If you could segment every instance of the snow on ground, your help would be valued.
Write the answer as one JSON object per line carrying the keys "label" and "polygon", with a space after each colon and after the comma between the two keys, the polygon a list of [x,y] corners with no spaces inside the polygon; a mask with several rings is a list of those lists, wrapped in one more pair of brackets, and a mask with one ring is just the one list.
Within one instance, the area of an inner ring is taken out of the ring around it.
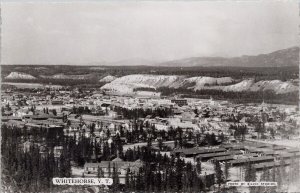
{"label": "snow on ground", "polygon": [[81,177],[84,171],[84,168],[80,167],[76,167],[72,166],[71,169],[71,175],[74,177],[79,177],[80,176]]}
{"label": "snow on ground", "polygon": [[57,74],[49,76],[41,75],[40,77],[44,78],[59,79],[80,79],[82,80],[92,76],[91,74],[74,75],[67,75],[62,73],[58,73],[60,74]]}
{"label": "snow on ground", "polygon": [[230,83],[234,81],[233,80],[231,77],[213,78],[215,77],[194,77],[187,79],[190,82],[195,83],[195,86],[189,88],[193,88],[193,90],[200,90],[207,86],[218,85],[226,83]]}
{"label": "snow on ground", "polygon": [[155,88],[164,87],[177,88],[184,87],[196,90],[202,89],[204,87],[214,85],[218,85],[226,83],[230,83],[234,80],[230,77],[223,77],[219,78],[209,77],[201,77],[203,76],[187,78],[183,76],[169,75],[157,75],[137,74],[129,75],[118,78],[107,84],[102,87],[104,89],[110,89],[115,90],[119,92],[127,93],[132,92],[134,88],[143,87],[148,87]]}
{"label": "snow on ground", "polygon": [[133,149],[135,146],[137,149],[138,145],[140,147],[146,146],[148,144],[146,143],[142,142],[144,143],[139,143],[129,144],[125,144],[123,147],[123,151],[125,151],[129,149]]}
{"label": "snow on ground", "polygon": [[298,87],[289,82],[283,82],[279,80],[273,80],[269,81],[265,80],[267,81],[259,81],[255,83],[250,87],[250,91],[270,90],[272,90],[276,92],[274,93],[280,94],[290,92],[299,90],[298,89]]}
{"label": "snow on ground", "polygon": [[[148,88],[153,88],[155,89],[160,87],[179,88],[186,88],[195,90],[208,89],[215,89],[219,90],[228,91],[239,92],[247,90],[251,91],[272,90],[278,94],[297,91],[299,88],[289,81],[285,82],[278,80],[264,80],[256,82],[252,79],[247,79],[240,82],[234,84],[234,80],[230,77],[218,77],[220,78],[202,76],[196,77],[190,77],[188,78],[183,76],[169,75],[157,75],[137,74],[129,75],[117,78],[102,87],[102,89],[110,90],[118,93],[125,94],[131,94],[135,88],[143,87]],[[224,84],[232,84],[231,85],[224,86]]]}
{"label": "snow on ground", "polygon": [[249,89],[254,82],[254,80],[250,79],[246,79],[248,80],[244,80],[236,84],[231,85],[227,86],[226,86],[222,89],[225,91],[232,91],[236,92],[245,91]]}
{"label": "snow on ground", "polygon": [[172,118],[168,119],[169,125],[170,126],[174,128],[194,128],[192,129],[197,130],[199,131],[200,129],[198,125],[196,124],[191,123],[193,122],[189,122],[187,121],[183,122],[179,119]]}
{"label": "snow on ground", "polygon": [[7,76],[6,75],[5,79],[25,79],[27,80],[32,79],[36,79],[36,77],[32,76],[32,75],[20,72],[12,72]]}
{"label": "snow on ground", "polygon": [[107,82],[107,83],[111,82],[116,79],[117,79],[117,77],[109,75],[107,76],[106,76],[98,81],[101,82]]}
{"label": "snow on ground", "polygon": [[174,76],[154,75],[149,75],[136,74],[132,75],[129,75],[118,78],[107,84],[102,87],[102,89],[107,89],[111,90],[125,94],[128,94],[133,92],[134,88],[144,87],[146,88],[150,88],[167,87],[177,79],[178,79],[178,76]]}
{"label": "snow on ground", "polygon": [[260,140],[246,139],[249,141],[254,141],[262,143],[272,144],[285,146],[290,147],[300,148],[300,139],[291,140],[291,139],[274,140],[263,140],[265,141]]}
{"label": "snow on ground", "polygon": [[[132,150],[135,146],[137,149],[138,145],[140,147],[146,146],[148,144],[145,142],[140,142],[142,143],[127,144],[126,143],[123,147],[123,151],[127,151],[126,150],[131,148]],[[172,146],[174,143],[174,141],[166,141],[162,143],[166,145],[173,147]],[[152,145],[158,145],[158,142],[152,142]],[[166,151],[165,153],[167,153]]]}
{"label": "snow on ground", "polygon": [[300,183],[298,182],[299,183],[294,183],[290,185],[289,184],[288,192],[299,192],[300,188]]}

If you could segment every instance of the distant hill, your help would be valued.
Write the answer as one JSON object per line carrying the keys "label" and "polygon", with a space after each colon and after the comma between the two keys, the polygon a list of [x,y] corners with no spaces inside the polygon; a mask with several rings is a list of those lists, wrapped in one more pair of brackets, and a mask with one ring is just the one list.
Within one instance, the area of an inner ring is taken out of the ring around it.
{"label": "distant hill", "polygon": [[179,89],[181,88],[186,89],[194,90],[194,91],[207,89],[216,90],[229,91],[234,92],[249,91],[258,92],[256,91],[269,90],[273,91],[277,94],[280,94],[293,92],[298,91],[298,85],[293,82],[292,80],[288,81],[274,80],[263,80],[256,82],[252,79],[242,80],[235,80],[230,77],[217,77],[219,78],[203,76],[193,77],[189,77],[173,75],[157,75],[137,74],[133,74],[117,78],[101,87],[104,90],[124,94],[130,94],[134,93],[134,90],[140,88],[149,88],[156,89],[164,87],[168,88]]}
{"label": "distant hill", "polygon": [[7,77],[6,75],[5,79],[11,79],[9,80],[18,79],[29,80],[36,79],[36,77],[32,76],[32,75],[20,72],[11,72]]}
{"label": "distant hill", "polygon": [[159,66],[178,67],[190,67],[201,66],[205,67],[218,66],[225,66],[248,67],[278,67],[295,66],[299,66],[299,47],[293,47],[281,50],[280,50],[267,54],[262,54],[254,56],[245,56],[229,58],[221,57],[194,57],[177,60],[165,62],[158,64]]}
{"label": "distant hill", "polygon": [[129,59],[113,62],[109,62],[105,64],[102,65],[104,66],[149,66],[154,65],[158,62],[154,61],[140,58],[131,58],[133,59]]}
{"label": "distant hill", "polygon": [[117,77],[109,75],[107,76],[106,76],[103,78],[99,80],[99,82],[103,82],[107,83],[111,82],[116,79],[117,79]]}

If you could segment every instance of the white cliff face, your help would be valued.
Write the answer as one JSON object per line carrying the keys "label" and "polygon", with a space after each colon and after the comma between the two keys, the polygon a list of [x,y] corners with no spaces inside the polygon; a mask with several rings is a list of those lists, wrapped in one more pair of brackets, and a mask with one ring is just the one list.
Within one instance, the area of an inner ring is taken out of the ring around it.
{"label": "white cliff face", "polygon": [[298,89],[298,87],[294,85],[290,82],[283,82],[280,80],[272,80],[268,81],[260,81],[253,84],[250,89],[251,91],[268,90],[273,90],[275,93],[280,94],[297,91]]}
{"label": "white cliff face", "polygon": [[169,85],[175,82],[178,78],[178,76],[174,76],[154,75],[147,75],[138,74],[134,75],[129,75],[118,78],[107,84],[102,87],[102,89],[107,89],[118,92],[123,93],[132,93],[134,88],[144,87],[146,88],[150,88],[169,87]]}
{"label": "white cliff face", "polygon": [[169,75],[157,75],[137,74],[129,75],[118,78],[103,86],[102,89],[109,90],[125,94],[132,94],[134,89],[139,87],[150,88],[156,89],[162,87],[175,88],[186,88],[195,90],[208,89],[217,89],[219,90],[236,92],[247,91],[273,90],[277,94],[292,92],[297,91],[298,87],[294,85],[290,82],[283,82],[279,80],[272,80],[260,81],[255,83],[253,79],[249,79],[243,80],[237,83],[230,77],[223,77],[217,78],[200,76],[202,77],[190,77],[188,78],[183,76]]}
{"label": "white cliff face", "polygon": [[37,78],[29,74],[18,72],[12,72],[7,76],[6,75],[5,79],[12,79],[10,80],[15,79],[22,79],[26,80],[24,79],[28,80],[32,79],[36,79]]}
{"label": "white cliff face", "polygon": [[252,92],[259,91],[264,91],[271,90],[275,92],[277,94],[281,94],[286,93],[293,92],[298,90],[298,87],[288,81],[286,82],[284,82],[280,80],[267,80],[259,81],[255,83],[253,79],[247,79],[249,80],[244,80],[236,84],[230,85],[223,88],[224,91],[231,91],[236,92],[247,91],[254,91]]}
{"label": "white cliff face", "polygon": [[117,77],[109,75],[107,76],[106,76],[98,81],[100,82],[104,82],[108,83],[113,81],[113,80],[117,79]]}
{"label": "white cliff face", "polygon": [[88,74],[82,75],[68,75],[61,73],[60,74],[56,74],[51,76],[47,76],[41,75],[40,77],[44,78],[57,79],[78,79],[83,80],[88,78],[92,75]]}
{"label": "white cliff face", "polygon": [[110,83],[115,84],[139,84],[151,86],[155,87],[159,87],[168,86],[172,83],[175,82],[178,78],[178,76],[174,76],[156,75],[152,75],[134,74],[136,75],[132,75],[124,76],[115,80]]}
{"label": "white cliff face", "polygon": [[236,92],[245,91],[249,90],[252,85],[254,84],[254,80],[252,79],[247,79],[235,84],[226,86],[222,89],[225,91],[231,91]]}
{"label": "white cliff face", "polygon": [[215,86],[233,82],[233,79],[230,77],[215,78],[213,77],[193,77],[188,79],[189,81],[195,83],[195,86],[191,87],[194,90],[200,90],[206,87],[211,86]]}

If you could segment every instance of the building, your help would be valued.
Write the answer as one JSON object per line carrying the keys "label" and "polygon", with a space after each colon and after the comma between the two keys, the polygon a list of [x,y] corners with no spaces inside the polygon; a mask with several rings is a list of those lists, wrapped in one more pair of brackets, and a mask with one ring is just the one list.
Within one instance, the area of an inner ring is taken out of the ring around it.
{"label": "building", "polygon": [[183,106],[188,105],[187,100],[185,99],[173,99],[172,98],[171,103],[174,103],[178,105],[179,106]]}
{"label": "building", "polygon": [[103,161],[99,163],[85,163],[84,168],[84,175],[86,176],[93,177],[97,176],[99,170],[101,169],[101,172],[103,172],[104,177],[109,177],[110,173],[112,175],[115,167],[116,170],[119,175],[120,183],[125,184],[125,179],[128,168],[131,173],[137,173],[142,166],[143,166],[143,162],[141,160],[137,160],[133,162],[123,161],[123,160],[119,158],[115,158],[114,160],[110,161]]}
{"label": "building", "polygon": [[261,156],[259,157],[254,157],[246,159],[236,159],[229,162],[232,166],[239,166],[244,165],[248,163],[254,164],[258,163],[273,162],[274,162],[274,157],[272,156]]}
{"label": "building", "polygon": [[63,105],[65,103],[61,100],[54,100],[50,103],[52,103],[52,105]]}
{"label": "building", "polygon": [[195,148],[190,148],[188,149],[177,149],[172,152],[173,155],[180,155],[184,157],[194,157],[201,154],[210,154],[224,152],[227,150],[224,148],[209,149]]}
{"label": "building", "polygon": [[54,156],[55,158],[59,158],[61,155],[63,151],[63,146],[55,146],[54,149]]}

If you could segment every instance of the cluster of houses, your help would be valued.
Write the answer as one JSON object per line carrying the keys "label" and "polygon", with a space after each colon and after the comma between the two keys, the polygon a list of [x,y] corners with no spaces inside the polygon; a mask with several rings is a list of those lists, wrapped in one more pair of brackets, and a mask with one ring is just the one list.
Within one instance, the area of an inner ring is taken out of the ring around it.
{"label": "cluster of houses", "polygon": [[96,177],[101,174],[101,177],[112,177],[114,170],[117,172],[119,179],[121,184],[125,184],[125,179],[126,175],[128,172],[134,174],[136,174],[143,165],[142,161],[138,159],[138,160],[132,162],[128,161],[124,161],[118,157],[110,161],[102,161],[99,163],[85,163],[84,168],[84,173],[83,171],[84,176],[91,177]]}
{"label": "cluster of houses", "polygon": [[[229,137],[233,135],[231,128],[233,126],[245,126],[249,129],[247,134],[249,138],[258,135],[253,125],[253,120],[262,124],[266,129],[266,135],[271,138],[270,127],[275,133],[275,137],[282,138],[281,132],[289,133],[289,129],[300,128],[300,117],[296,110],[297,107],[291,106],[270,105],[263,103],[261,105],[253,104],[244,105],[232,104],[226,101],[222,101],[195,99],[163,98],[159,96],[149,96],[145,93],[137,97],[115,96],[110,96],[95,92],[91,92],[83,97],[72,97],[80,94],[78,90],[72,91],[62,90],[60,91],[55,91],[31,93],[13,92],[3,93],[1,98],[2,108],[2,114],[1,119],[2,123],[13,126],[30,129],[33,128],[44,128],[50,130],[57,130],[61,131],[66,135],[80,137],[83,133],[87,137],[91,137],[90,126],[94,125],[93,138],[98,139],[112,140],[106,138],[106,133],[109,132],[112,138],[120,132],[120,128],[130,131],[133,130],[132,120],[126,119],[114,111],[115,107],[120,107],[132,110],[137,108],[150,109],[165,107],[172,109],[173,115],[165,118],[148,116],[141,119],[151,125],[157,131],[167,131],[171,129],[182,128],[183,131],[191,131],[193,134],[198,133],[213,133],[217,135],[221,132]],[[253,163],[258,170],[264,167],[274,167],[279,166],[279,160],[284,159],[287,166],[293,157],[300,157],[300,153],[297,149],[265,144],[256,142],[245,142],[237,144],[227,144],[216,147],[195,147],[187,149],[174,149],[171,154],[211,163],[218,161],[222,163],[227,162],[234,167],[242,166],[249,162]],[[104,177],[111,175],[114,167],[117,168],[121,183],[124,179],[129,167],[130,172],[137,172],[143,163],[139,160],[132,162],[127,162],[117,158],[111,161],[103,161],[99,163],[86,163],[84,166],[84,176],[97,176],[100,168],[103,173]],[[90,113],[74,113],[74,108],[82,108],[88,108]],[[54,149],[54,157],[59,157],[63,148],[57,145]],[[32,145],[30,141],[24,141],[22,147],[24,151]],[[47,147],[39,145],[41,155]],[[291,133],[297,137],[299,133]]]}
{"label": "cluster of houses", "polygon": [[283,159],[286,165],[290,165],[291,159],[296,159],[300,158],[300,149],[276,145],[254,142],[247,141],[237,144],[227,144],[212,148],[213,147],[198,147],[186,149],[176,149],[171,152],[172,154],[180,156],[184,158],[192,158],[195,160],[200,160],[203,162],[213,162],[218,161],[222,163],[228,162],[231,166],[236,167],[244,166],[249,163],[253,164],[259,170],[264,168],[264,166],[269,167],[276,167],[280,165],[280,161]]}

